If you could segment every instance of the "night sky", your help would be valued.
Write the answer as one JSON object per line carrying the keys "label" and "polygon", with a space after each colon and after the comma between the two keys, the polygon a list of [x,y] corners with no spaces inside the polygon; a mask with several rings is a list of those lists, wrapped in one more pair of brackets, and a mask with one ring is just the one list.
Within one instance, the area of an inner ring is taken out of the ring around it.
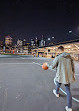
{"label": "night sky", "polygon": [[72,35],[74,34],[69,34],[68,31],[71,30],[75,33],[79,35],[79,0],[3,0],[1,1],[0,2],[0,40],[4,40],[4,38],[6,35],[10,35],[13,39],[13,40],[15,44],[18,39],[22,39],[23,40],[25,38],[27,42],[30,42],[30,39],[35,39],[36,35],[38,38],[39,39],[41,39],[41,37],[43,34],[45,39],[46,39],[53,36],[55,37],[52,41],[56,42],[55,43],[69,40],[78,39],[79,39],[79,37]]}

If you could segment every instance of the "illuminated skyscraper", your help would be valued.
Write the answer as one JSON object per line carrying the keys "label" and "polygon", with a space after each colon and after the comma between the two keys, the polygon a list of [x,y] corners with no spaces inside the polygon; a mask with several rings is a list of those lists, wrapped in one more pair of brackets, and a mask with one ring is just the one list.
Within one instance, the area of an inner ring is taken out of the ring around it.
{"label": "illuminated skyscraper", "polygon": [[26,44],[26,40],[24,38],[23,42],[23,46],[27,45]]}
{"label": "illuminated skyscraper", "polygon": [[23,41],[22,40],[18,40],[17,42],[17,46],[20,47],[22,47],[23,43]]}
{"label": "illuminated skyscraper", "polygon": [[18,40],[17,43],[17,53],[22,53],[23,51],[23,41],[22,40]]}
{"label": "illuminated skyscraper", "polygon": [[12,39],[9,35],[5,37],[5,46],[7,47],[8,46],[12,46]]}
{"label": "illuminated skyscraper", "polygon": [[33,39],[31,39],[31,46],[34,46],[35,43]]}

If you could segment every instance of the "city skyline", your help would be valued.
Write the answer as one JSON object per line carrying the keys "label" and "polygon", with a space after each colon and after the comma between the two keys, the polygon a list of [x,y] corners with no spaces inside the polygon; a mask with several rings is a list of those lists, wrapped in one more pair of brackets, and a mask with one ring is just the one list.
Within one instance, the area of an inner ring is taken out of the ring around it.
{"label": "city skyline", "polygon": [[53,36],[56,37],[52,40],[56,43],[59,42],[61,42],[69,40],[78,39],[79,37],[75,35],[69,33],[68,31],[71,30],[78,35],[79,35],[79,2],[76,0],[52,0],[41,0],[37,2],[36,0],[7,0],[7,2],[4,0],[0,2],[0,16],[1,14],[0,21],[0,40],[3,40],[6,35],[10,35],[13,39],[13,40],[15,44],[18,39],[26,39],[27,42],[30,42],[31,39],[35,39],[37,35],[38,39],[40,39],[43,34],[45,39],[49,38]]}

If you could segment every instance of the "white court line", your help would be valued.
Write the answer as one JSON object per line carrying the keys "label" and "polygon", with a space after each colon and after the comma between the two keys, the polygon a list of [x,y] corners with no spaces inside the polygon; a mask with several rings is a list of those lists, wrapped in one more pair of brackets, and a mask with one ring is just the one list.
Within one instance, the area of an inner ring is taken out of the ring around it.
{"label": "white court line", "polygon": [[[33,62],[33,63],[38,65],[41,66],[43,66],[41,64]],[[51,70],[56,71],[55,69],[48,68]],[[77,77],[79,74],[75,74]]]}
{"label": "white court line", "polygon": [[20,58],[23,59],[27,59],[25,58]]}
{"label": "white court line", "polygon": [[12,65],[16,64],[20,64],[18,65],[25,64],[34,64],[32,63],[0,63],[1,65],[4,64],[9,64],[7,65],[11,64],[9,65],[14,64]]}
{"label": "white court line", "polygon": [[[14,64],[36,64],[40,66],[43,66],[41,64],[33,62],[34,63],[0,63],[1,64],[9,64],[7,65],[11,64],[9,65]],[[52,69],[48,68],[51,70],[56,71],[55,69]],[[79,74],[75,74],[77,77]]]}
{"label": "white court line", "polygon": [[[73,100],[79,103],[79,100],[73,97],[72,98]],[[61,87],[60,89],[66,96],[67,94]],[[34,63],[40,66],[43,66],[41,64],[33,62]],[[56,82],[54,77],[54,83],[56,86]],[[49,69],[55,71],[57,70],[51,69]],[[79,74],[75,74],[75,75],[79,75]]]}
{"label": "white court line", "polygon": [[[60,89],[66,96],[67,94],[61,87]],[[77,102],[79,102],[79,100],[73,97],[72,98],[73,100]],[[56,82],[54,77],[54,83],[56,86]]]}
{"label": "white court line", "polygon": [[33,64],[38,64],[36,65],[43,66],[41,64],[33,62]]}
{"label": "white court line", "polygon": [[74,74],[77,76],[79,76],[79,74]]}

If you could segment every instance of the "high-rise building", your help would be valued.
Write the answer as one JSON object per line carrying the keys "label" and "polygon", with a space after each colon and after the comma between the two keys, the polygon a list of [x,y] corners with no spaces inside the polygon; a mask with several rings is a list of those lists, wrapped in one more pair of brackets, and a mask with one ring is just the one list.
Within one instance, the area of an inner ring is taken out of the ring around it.
{"label": "high-rise building", "polygon": [[35,46],[38,46],[37,41],[38,43],[38,40],[36,36],[35,42]]}
{"label": "high-rise building", "polygon": [[3,41],[0,41],[0,48],[3,44]]}
{"label": "high-rise building", "polygon": [[45,41],[43,36],[42,34],[42,38],[39,42],[39,47],[41,47],[45,46]]}
{"label": "high-rise building", "polygon": [[0,41],[0,53],[2,51],[3,47],[3,41]]}
{"label": "high-rise building", "polygon": [[34,40],[32,38],[31,40],[31,46],[34,46],[35,44]]}
{"label": "high-rise building", "polygon": [[11,38],[9,34],[8,36],[5,37],[5,46],[7,47],[8,46],[12,46],[12,36]]}
{"label": "high-rise building", "polygon": [[17,42],[17,46],[20,47],[23,45],[23,41],[22,40],[18,40]]}
{"label": "high-rise building", "polygon": [[17,43],[17,53],[22,53],[23,51],[23,41],[22,40],[18,40]]}
{"label": "high-rise building", "polygon": [[24,38],[23,42],[23,46],[27,45],[26,44],[26,40]]}
{"label": "high-rise building", "polygon": [[28,55],[29,54],[30,54],[31,49],[30,48],[30,44],[28,42],[27,45],[23,46],[23,53]]}

